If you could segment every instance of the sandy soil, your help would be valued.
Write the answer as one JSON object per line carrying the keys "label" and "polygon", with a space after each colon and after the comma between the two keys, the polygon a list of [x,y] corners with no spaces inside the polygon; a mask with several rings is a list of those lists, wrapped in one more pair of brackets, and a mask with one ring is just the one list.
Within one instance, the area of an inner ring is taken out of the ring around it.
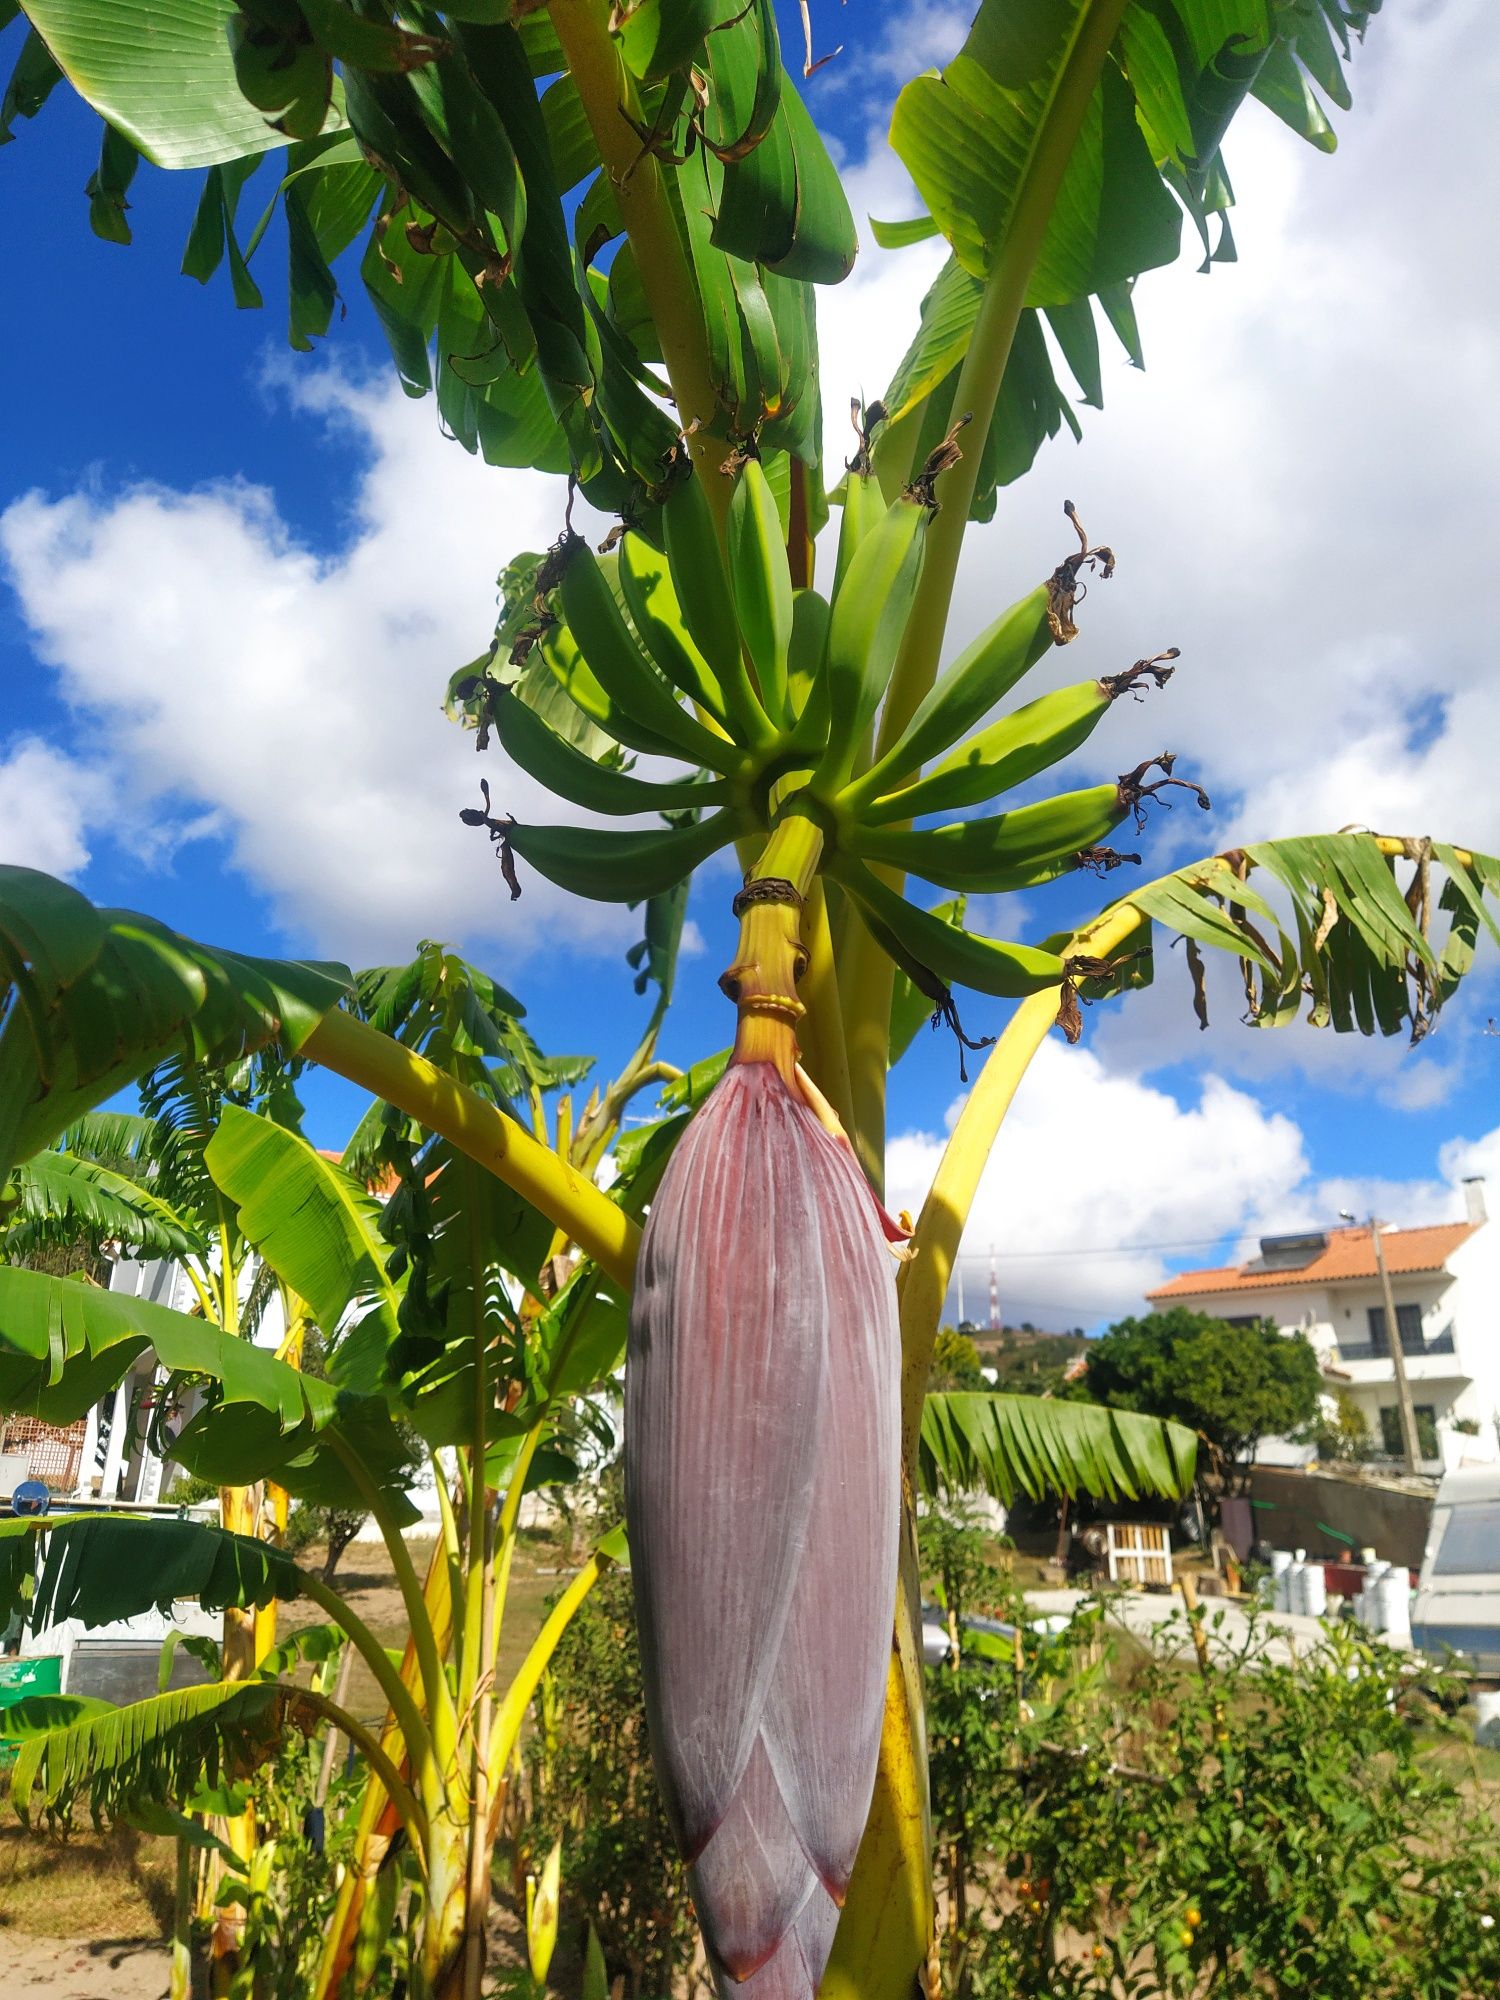
{"label": "sandy soil", "polygon": [[23,1935],[0,1929],[0,1992],[6,2000],[163,2000],[168,1988],[169,1952],[165,1944],[135,1940],[105,1940],[82,1944]]}

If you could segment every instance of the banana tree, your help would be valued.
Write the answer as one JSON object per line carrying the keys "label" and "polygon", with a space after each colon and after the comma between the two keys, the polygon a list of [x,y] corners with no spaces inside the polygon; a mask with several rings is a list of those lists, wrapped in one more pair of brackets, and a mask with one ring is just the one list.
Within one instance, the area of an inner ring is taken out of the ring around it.
{"label": "banana tree", "polygon": [[[160,29],[154,0],[29,0],[32,78],[53,63],[106,120],[97,207],[134,160],[209,170],[189,265],[249,289],[234,207],[256,159],[290,136],[274,199],[286,212],[294,340],[327,327],[337,290],[331,263],[369,220],[361,272],[405,383],[486,459],[564,472],[621,525],[599,556],[565,524],[553,550],[513,566],[497,643],[449,689],[453,706],[571,805],[631,821],[625,829],[519,824],[486,803],[464,814],[493,839],[514,895],[531,867],[568,891],[632,902],[670,889],[731,844],[744,868],[738,949],[721,982],[738,1015],[731,1065],[661,1172],[647,1225],[505,1114],[331,1002],[310,1019],[307,975],[274,974],[261,1028],[356,1080],[504,1180],[622,1289],[635,1284],[627,1381],[630,1523],[655,1756],[721,1982],[759,1999],[908,1995],[931,1931],[913,1521],[927,1363],[964,1217],[1024,1066],[1054,1024],[1076,1038],[1080,1006],[1143,980],[1158,925],[1241,961],[1252,1020],[1424,1032],[1471,957],[1500,864],[1458,848],[1359,833],[1253,846],[1175,872],[1036,944],[986,937],[909,888],[991,896],[1112,870],[1111,834],[1178,781],[1166,756],[1048,800],[1007,797],[1080,749],[1125,692],[1168,679],[1171,649],[987,719],[1049,650],[1075,641],[1084,583],[1115,560],[1084,533],[940,674],[962,538],[1067,415],[1048,338],[1098,401],[1097,307],[1136,360],[1135,278],[1177,256],[1184,216],[1225,255],[1225,132],[1252,95],[1325,150],[1331,137],[1313,85],[1344,101],[1343,59],[1375,7],[1345,0],[984,0],[961,54],[900,93],[891,130],[926,212],[881,232],[892,243],[938,234],[952,250],[886,398],[857,410],[858,450],[831,494],[821,466],[812,288],[844,276],[856,248],[846,200],[781,55],[774,8],[562,0],[529,10],[245,5],[224,45],[218,4],[172,6],[173,35],[121,36],[120,19]],[[968,1098],[897,1271],[881,1244],[908,1232],[879,1209],[895,999],[919,995],[956,1026],[955,986],[1017,1005]],[[28,1067],[1,1101],[23,1125],[52,1092]],[[676,764],[676,776],[637,773],[632,754]]]}

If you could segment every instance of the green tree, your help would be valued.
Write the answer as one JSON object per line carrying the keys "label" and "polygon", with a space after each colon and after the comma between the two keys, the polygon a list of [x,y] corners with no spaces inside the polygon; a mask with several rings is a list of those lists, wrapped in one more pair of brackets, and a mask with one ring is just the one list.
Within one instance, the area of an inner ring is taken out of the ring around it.
{"label": "green tree", "polygon": [[1321,1378],[1315,1353],[1301,1334],[1283,1335],[1272,1320],[1261,1318],[1239,1325],[1179,1307],[1117,1322],[1090,1350],[1085,1387],[1094,1400],[1114,1407],[1175,1419],[1197,1432],[1201,1440],[1200,1472],[1226,1480],[1246,1471],[1260,1440],[1270,1435],[1293,1436],[1306,1430],[1317,1416]]}
{"label": "green tree", "polygon": [[949,1326],[940,1328],[935,1339],[929,1381],[930,1388],[936,1390],[982,1390],[985,1384],[979,1351],[972,1339]]}

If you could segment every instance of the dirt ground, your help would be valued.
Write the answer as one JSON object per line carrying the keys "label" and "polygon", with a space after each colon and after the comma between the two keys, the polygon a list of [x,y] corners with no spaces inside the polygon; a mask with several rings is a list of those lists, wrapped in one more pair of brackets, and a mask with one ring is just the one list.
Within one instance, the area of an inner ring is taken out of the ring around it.
{"label": "dirt ground", "polygon": [[157,1941],[104,1940],[83,1944],[20,1935],[8,1930],[0,1930],[0,1991],[7,2000],[163,2000],[168,1984],[169,1956],[167,1946]]}

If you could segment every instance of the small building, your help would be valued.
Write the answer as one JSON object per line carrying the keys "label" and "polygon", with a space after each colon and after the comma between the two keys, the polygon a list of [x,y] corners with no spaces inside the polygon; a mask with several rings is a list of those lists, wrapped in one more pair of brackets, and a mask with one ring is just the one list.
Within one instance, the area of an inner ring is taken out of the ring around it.
{"label": "small building", "polygon": [[[1436,1476],[1461,1467],[1500,1463],[1500,1229],[1487,1218],[1482,1180],[1466,1182],[1466,1219],[1432,1226],[1382,1229],[1381,1245],[1393,1292],[1399,1338],[1422,1450],[1421,1472]],[[1260,1239],[1258,1256],[1242,1264],[1180,1273],[1147,1295],[1152,1306],[1206,1312],[1235,1325],[1269,1317],[1287,1334],[1304,1334],[1318,1355],[1331,1405],[1340,1392],[1362,1416],[1376,1454],[1399,1459],[1402,1439],[1383,1297],[1370,1229],[1361,1225]],[[1311,1458],[1311,1449],[1269,1439],[1261,1455],[1266,1462],[1292,1464]]]}

